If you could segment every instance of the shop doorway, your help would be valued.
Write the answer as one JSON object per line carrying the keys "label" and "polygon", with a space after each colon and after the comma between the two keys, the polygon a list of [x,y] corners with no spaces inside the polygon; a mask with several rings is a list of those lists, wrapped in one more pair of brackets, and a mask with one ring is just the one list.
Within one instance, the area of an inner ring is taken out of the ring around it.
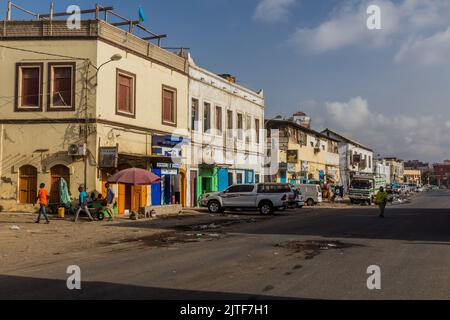
{"label": "shop doorway", "polygon": [[67,183],[69,190],[68,190],[70,195],[70,170],[67,166],[61,165],[57,165],[55,166],[50,169],[51,177],[50,201],[52,203],[59,203],[60,201],[60,181],[62,177]]}
{"label": "shop doorway", "polygon": [[36,198],[37,194],[37,169],[30,165],[24,165],[19,170],[19,201],[20,204],[33,204]]}
{"label": "shop doorway", "polygon": [[197,207],[198,205],[197,198],[198,200],[197,187],[197,179],[198,181],[197,171],[191,171],[190,174],[190,203],[192,207]]}
{"label": "shop doorway", "polygon": [[202,177],[202,194],[204,194],[212,191],[212,178],[210,177]]}

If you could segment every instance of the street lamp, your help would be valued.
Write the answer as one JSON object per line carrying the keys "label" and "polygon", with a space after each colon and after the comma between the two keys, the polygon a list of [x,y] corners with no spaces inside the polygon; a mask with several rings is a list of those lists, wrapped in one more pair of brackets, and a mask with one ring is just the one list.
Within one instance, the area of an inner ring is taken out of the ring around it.
{"label": "street lamp", "polygon": [[98,86],[98,79],[97,76],[101,68],[107,64],[113,62],[120,61],[122,59],[122,55],[118,54],[114,54],[114,55],[110,57],[110,59],[102,64],[98,67],[96,68],[96,72],[94,76],[97,78],[96,80],[95,87]]}
{"label": "street lamp", "polygon": [[[87,79],[91,79],[93,78],[89,78],[89,65],[87,66],[86,77],[85,102],[84,110],[85,112],[85,123],[84,142],[87,147],[88,143],[88,130],[89,126],[88,117],[89,119],[88,110],[88,84],[89,80]],[[96,82],[94,86],[95,87],[99,86],[98,85],[98,77],[97,77],[100,70],[103,66],[111,62],[118,61],[122,59],[122,55],[118,54],[113,54],[115,55],[111,56],[109,60],[102,64],[98,67],[93,66],[96,70],[96,74],[92,77],[96,77]],[[84,185],[86,189],[87,187],[87,175],[88,161],[88,157],[86,154],[84,157]]]}

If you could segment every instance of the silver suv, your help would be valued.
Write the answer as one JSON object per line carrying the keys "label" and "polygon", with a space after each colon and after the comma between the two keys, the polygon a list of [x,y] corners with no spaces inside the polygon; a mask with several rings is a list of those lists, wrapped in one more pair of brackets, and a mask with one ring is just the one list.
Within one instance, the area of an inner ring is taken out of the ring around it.
{"label": "silver suv", "polygon": [[259,184],[245,184],[233,185],[222,192],[213,192],[202,195],[200,202],[201,207],[207,207],[210,213],[220,213],[228,209],[259,209],[260,213],[265,215],[273,213],[277,209],[285,209],[288,205],[289,198],[293,192],[289,184],[267,183],[261,183]]}

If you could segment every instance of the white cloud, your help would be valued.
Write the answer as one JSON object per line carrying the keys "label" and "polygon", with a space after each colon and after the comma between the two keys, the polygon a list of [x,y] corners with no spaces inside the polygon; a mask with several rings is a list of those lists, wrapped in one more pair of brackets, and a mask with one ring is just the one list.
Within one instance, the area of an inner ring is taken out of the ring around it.
{"label": "white cloud", "polygon": [[403,45],[395,57],[395,62],[416,62],[425,65],[439,64],[450,63],[450,26],[444,32],[440,32],[428,38],[421,38],[411,41],[409,41]]}
{"label": "white cloud", "polygon": [[261,0],[257,6],[254,14],[254,18],[266,22],[276,22],[280,21],[288,16],[290,10],[297,0]]}
{"label": "white cloud", "polygon": [[[400,44],[401,49],[396,56],[395,60],[401,62],[407,55],[416,60],[422,60],[425,64],[436,63],[450,60],[449,50],[450,46],[446,46],[450,32],[443,32],[450,24],[450,1],[446,0],[425,1],[421,0],[404,0],[400,2],[389,0],[365,0],[361,2],[348,1],[333,10],[329,18],[314,27],[307,28],[303,27],[297,28],[290,37],[289,43],[303,52],[321,53],[353,46],[374,48]],[[366,25],[368,16],[366,11],[368,6],[375,4],[381,8],[381,30],[369,30]],[[430,53],[435,50],[446,49],[443,53]],[[421,57],[421,52],[426,53],[425,57]],[[408,41],[408,39],[419,39],[414,41]],[[412,54],[408,54],[411,50]]]}
{"label": "white cloud", "polygon": [[436,161],[441,159],[448,158],[448,150],[450,150],[450,119],[436,115],[432,116],[390,115],[372,111],[367,100],[361,97],[355,97],[346,102],[327,102],[323,108],[316,108],[312,115],[314,120],[316,116],[320,116],[320,125],[340,132],[345,135],[373,148],[378,153],[388,156],[396,156],[407,159],[417,158],[429,161]]}

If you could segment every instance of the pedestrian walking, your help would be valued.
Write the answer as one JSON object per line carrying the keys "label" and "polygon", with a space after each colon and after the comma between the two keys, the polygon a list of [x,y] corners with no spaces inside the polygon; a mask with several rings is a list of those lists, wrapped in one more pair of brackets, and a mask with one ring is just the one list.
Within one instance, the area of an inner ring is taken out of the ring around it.
{"label": "pedestrian walking", "polygon": [[109,215],[110,216],[109,221],[113,221],[114,219],[114,206],[116,201],[114,192],[110,186],[110,184],[106,182],[105,186],[107,190],[106,195],[106,209]]}
{"label": "pedestrian walking", "polygon": [[388,194],[385,192],[383,187],[380,187],[379,191],[376,196],[376,203],[378,204],[380,212],[380,218],[384,218],[384,213],[385,209],[388,199]]}
{"label": "pedestrian walking", "polygon": [[40,223],[40,220],[42,214],[46,220],[46,224],[49,224],[49,220],[46,211],[46,207],[48,204],[48,193],[46,189],[45,188],[45,184],[41,183],[39,188],[38,195],[36,199],[36,203],[40,202],[39,203],[39,211],[37,219],[34,223]]}
{"label": "pedestrian walking", "polygon": [[87,203],[88,203],[88,196],[86,191],[85,188],[80,186],[78,190],[79,192],[79,207],[75,215],[74,223],[75,222],[77,222],[80,212],[83,211],[87,214],[90,220],[92,221],[94,220],[90,213]]}

